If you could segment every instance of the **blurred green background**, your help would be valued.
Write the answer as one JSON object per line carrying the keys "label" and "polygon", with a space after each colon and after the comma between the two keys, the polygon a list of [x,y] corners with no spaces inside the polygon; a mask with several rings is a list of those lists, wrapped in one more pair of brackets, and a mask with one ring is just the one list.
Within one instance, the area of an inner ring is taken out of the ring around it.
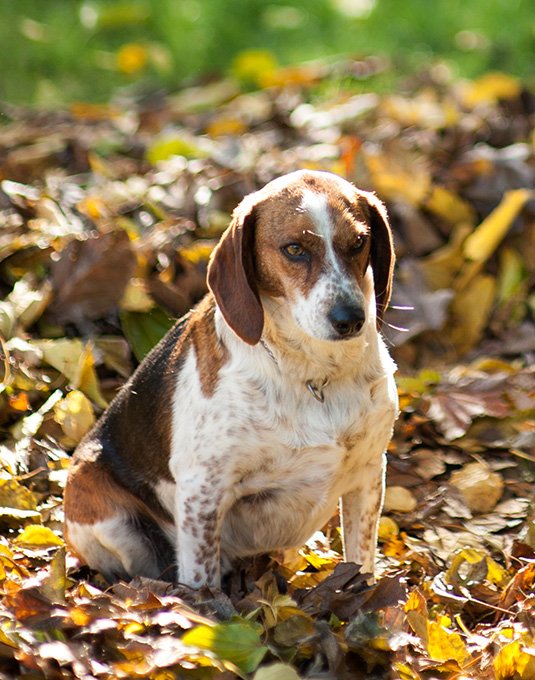
{"label": "blurred green background", "polygon": [[235,57],[249,48],[268,50],[281,65],[332,55],[348,54],[360,58],[372,55],[387,57],[391,76],[408,75],[439,61],[450,66],[455,76],[474,77],[492,69],[532,78],[535,59],[535,5],[533,0],[83,0],[0,0],[0,101],[51,106],[79,100],[105,102],[121,87],[130,86],[176,88],[230,72]]}

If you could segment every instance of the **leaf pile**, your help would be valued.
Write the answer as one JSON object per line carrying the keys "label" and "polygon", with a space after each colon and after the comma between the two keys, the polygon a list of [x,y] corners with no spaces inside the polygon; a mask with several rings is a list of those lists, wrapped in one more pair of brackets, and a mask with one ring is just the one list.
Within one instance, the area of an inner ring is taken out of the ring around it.
{"label": "leaf pile", "polygon": [[[167,97],[155,96],[108,106],[77,104],[68,112],[35,112],[3,106],[8,121],[0,128],[0,335],[1,350],[0,439],[0,671],[4,677],[65,678],[170,678],[253,677],[257,680],[308,678],[534,678],[535,523],[532,486],[535,480],[535,260],[533,94],[506,74],[491,74],[475,82],[449,82],[439,73],[425,74],[399,95],[366,94],[355,76],[367,63],[295,66],[255,77],[265,88],[244,93],[234,81],[219,81]],[[274,177],[301,167],[331,170],[376,193],[387,203],[395,234],[398,259],[395,295],[385,334],[401,369],[398,381],[402,411],[390,449],[385,509],[381,524],[378,586],[368,587],[357,566],[342,563],[337,518],[302,549],[242,564],[221,593],[195,592],[144,579],[110,587],[64,550],[61,495],[71,452],[136,365],[173,322],[204,295],[207,258],[238,200]]]}

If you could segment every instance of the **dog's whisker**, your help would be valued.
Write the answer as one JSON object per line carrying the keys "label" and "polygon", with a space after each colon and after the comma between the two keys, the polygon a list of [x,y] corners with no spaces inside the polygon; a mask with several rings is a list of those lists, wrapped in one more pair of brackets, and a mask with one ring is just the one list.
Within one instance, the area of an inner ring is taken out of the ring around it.
{"label": "dog's whisker", "polygon": [[401,311],[414,311],[415,308],[412,306],[391,305],[390,305],[389,308]]}
{"label": "dog's whisker", "polygon": [[383,322],[389,327],[395,330],[402,332],[408,332],[410,329],[398,326],[397,326],[386,321]]}

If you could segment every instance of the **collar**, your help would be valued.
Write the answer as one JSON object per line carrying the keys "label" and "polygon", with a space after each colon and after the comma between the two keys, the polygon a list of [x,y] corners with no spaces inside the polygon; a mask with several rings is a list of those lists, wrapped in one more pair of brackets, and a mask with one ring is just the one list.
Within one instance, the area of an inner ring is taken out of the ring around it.
{"label": "collar", "polygon": [[[324,390],[329,383],[329,378],[324,378],[320,384],[312,380],[306,380],[305,385],[315,399],[321,403],[324,403],[325,399]],[[273,362],[279,367],[279,364],[274,354],[271,349],[262,337],[259,341]]]}

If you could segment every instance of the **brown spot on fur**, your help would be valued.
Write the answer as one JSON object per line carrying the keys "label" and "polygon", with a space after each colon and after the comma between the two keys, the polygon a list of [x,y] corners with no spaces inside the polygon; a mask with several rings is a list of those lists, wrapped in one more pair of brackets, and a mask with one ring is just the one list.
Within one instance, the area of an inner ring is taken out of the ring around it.
{"label": "brown spot on fur", "polygon": [[115,482],[104,466],[90,461],[75,461],[69,474],[64,496],[64,507],[66,519],[81,524],[92,524],[120,514],[134,515],[141,510],[147,515],[147,511],[141,501]]}
{"label": "brown spot on fur", "polygon": [[364,430],[359,430],[355,432],[346,431],[340,438],[338,442],[340,446],[346,449],[347,452],[354,448],[357,443],[363,439],[364,435]]}
{"label": "brown spot on fur", "polygon": [[172,351],[171,359],[174,360],[178,357],[187,353],[188,348],[192,346],[195,352],[196,360],[202,391],[206,397],[212,397],[217,386],[219,371],[228,358],[228,350],[221,342],[217,335],[214,322],[215,304],[214,296],[208,294],[188,316],[187,324],[179,341]]}

